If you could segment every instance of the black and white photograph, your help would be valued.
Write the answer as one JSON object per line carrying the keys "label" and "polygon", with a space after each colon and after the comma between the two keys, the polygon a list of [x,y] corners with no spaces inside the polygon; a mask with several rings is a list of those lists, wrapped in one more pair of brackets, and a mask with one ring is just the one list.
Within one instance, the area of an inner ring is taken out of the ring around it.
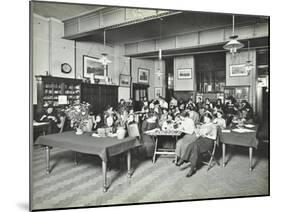
{"label": "black and white photograph", "polygon": [[104,79],[106,76],[106,70],[101,62],[99,58],[90,57],[85,55],[83,55],[83,77],[85,78],[100,79]]}
{"label": "black and white photograph", "polygon": [[192,70],[191,68],[187,68],[185,69],[179,69],[177,70],[178,74],[178,79],[191,79],[192,77]]}
{"label": "black and white photograph", "polygon": [[150,75],[149,69],[139,68],[138,69],[138,81],[139,83],[143,83],[148,84],[149,82],[149,73]]}
{"label": "black and white photograph", "polygon": [[119,85],[123,87],[130,87],[131,81],[131,76],[130,75],[126,75],[120,74],[120,80]]}
{"label": "black and white photograph", "polygon": [[97,4],[94,0],[91,4],[73,3],[67,2],[37,1],[30,1],[30,106],[30,211],[129,205],[152,203],[156,204],[216,199],[225,199],[245,197],[257,197],[261,199],[270,195],[269,152],[270,139],[269,135],[270,65],[270,17],[265,14],[251,14],[208,11],[181,10],[156,8],[108,5]]}

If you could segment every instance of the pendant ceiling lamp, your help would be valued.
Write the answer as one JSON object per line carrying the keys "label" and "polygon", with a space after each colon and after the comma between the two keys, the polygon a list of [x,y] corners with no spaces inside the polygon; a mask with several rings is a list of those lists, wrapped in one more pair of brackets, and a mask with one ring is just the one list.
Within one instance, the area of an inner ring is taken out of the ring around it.
{"label": "pendant ceiling lamp", "polygon": [[160,31],[159,35],[160,34],[159,39],[159,43],[158,58],[160,60],[162,60],[162,50],[160,44],[161,46],[162,32],[162,20],[164,19],[160,18],[160,28],[159,26],[160,30]]}
{"label": "pendant ceiling lamp", "polygon": [[235,15],[233,15],[232,18],[232,23],[233,21],[232,28],[232,36],[228,37],[230,38],[230,41],[223,46],[224,49],[229,50],[232,55],[233,55],[238,51],[236,50],[240,49],[244,47],[244,44],[241,43],[237,40],[238,36],[239,35],[235,35]]}
{"label": "pendant ceiling lamp", "polygon": [[110,61],[107,57],[107,53],[105,53],[106,45],[106,32],[104,29],[104,53],[100,54],[103,56],[99,59],[99,62],[105,67],[110,63],[112,63],[112,61]]}
{"label": "pendant ceiling lamp", "polygon": [[251,60],[250,59],[250,42],[248,39],[248,60],[246,62],[246,69],[248,72],[252,70],[254,67]]}

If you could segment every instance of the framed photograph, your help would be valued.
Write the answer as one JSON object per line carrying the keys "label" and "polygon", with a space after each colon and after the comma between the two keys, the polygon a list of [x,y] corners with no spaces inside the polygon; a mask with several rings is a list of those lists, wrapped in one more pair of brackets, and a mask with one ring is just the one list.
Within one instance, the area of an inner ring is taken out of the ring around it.
{"label": "framed photograph", "polygon": [[177,72],[178,79],[192,79],[192,68],[181,68],[183,69],[178,69]]}
{"label": "framed photograph", "polygon": [[230,65],[230,77],[245,76],[249,75],[248,74],[248,70],[247,72],[246,67],[244,64],[241,64],[237,65]]}
{"label": "framed photograph", "polygon": [[120,74],[119,79],[119,86],[124,87],[130,87],[131,83],[131,76],[130,75],[126,75]]}
{"label": "framed photograph", "polygon": [[99,61],[99,58],[92,57],[84,55],[83,58],[83,76],[84,78],[88,78],[93,79],[93,74],[95,79],[105,79],[105,78],[107,74],[107,66],[105,70],[104,67]]}
{"label": "framed photograph", "polygon": [[138,82],[140,83],[149,84],[149,69],[139,68],[138,71]]}
{"label": "framed photograph", "polygon": [[155,97],[156,98],[160,98],[158,97],[163,96],[163,92],[161,91],[163,91],[162,87],[155,87],[155,95],[154,93]]}

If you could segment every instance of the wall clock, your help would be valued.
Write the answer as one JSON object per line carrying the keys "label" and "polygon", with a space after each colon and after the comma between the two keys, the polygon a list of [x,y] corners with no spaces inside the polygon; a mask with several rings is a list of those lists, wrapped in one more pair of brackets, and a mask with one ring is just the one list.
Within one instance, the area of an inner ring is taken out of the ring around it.
{"label": "wall clock", "polygon": [[72,68],[68,63],[64,63],[62,64],[61,65],[61,70],[63,73],[67,73],[66,74],[71,72]]}

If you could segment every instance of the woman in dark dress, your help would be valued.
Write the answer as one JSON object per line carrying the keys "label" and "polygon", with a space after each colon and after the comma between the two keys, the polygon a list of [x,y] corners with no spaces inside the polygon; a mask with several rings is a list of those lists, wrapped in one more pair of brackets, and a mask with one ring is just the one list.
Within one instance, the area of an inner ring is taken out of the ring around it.
{"label": "woman in dark dress", "polygon": [[142,142],[145,152],[146,157],[152,157],[154,153],[155,143],[154,139],[149,135],[148,136],[145,132],[153,129],[160,128],[158,122],[157,115],[154,113],[150,113],[152,112],[148,113],[148,118],[143,121],[141,131]]}
{"label": "woman in dark dress", "polygon": [[46,110],[42,115],[39,121],[40,122],[49,122],[50,124],[48,130],[48,134],[57,133],[59,132],[60,128],[59,129],[58,124],[60,124],[60,119],[54,109],[52,105],[49,105]]}

